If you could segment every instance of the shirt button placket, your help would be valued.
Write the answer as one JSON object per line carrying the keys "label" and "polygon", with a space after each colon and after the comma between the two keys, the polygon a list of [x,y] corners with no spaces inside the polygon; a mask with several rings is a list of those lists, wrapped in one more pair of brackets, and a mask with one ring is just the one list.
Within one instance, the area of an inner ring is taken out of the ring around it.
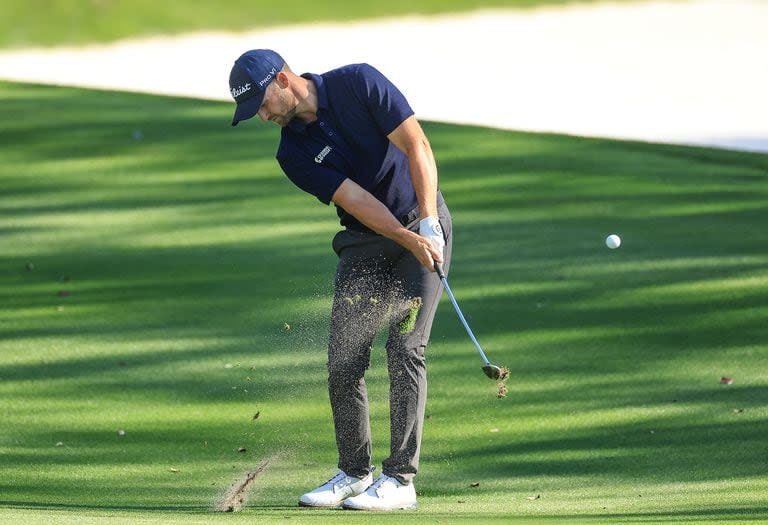
{"label": "shirt button placket", "polygon": [[324,121],[320,121],[319,124],[323,131],[330,137],[331,137],[335,134],[334,133],[330,127],[328,127]]}

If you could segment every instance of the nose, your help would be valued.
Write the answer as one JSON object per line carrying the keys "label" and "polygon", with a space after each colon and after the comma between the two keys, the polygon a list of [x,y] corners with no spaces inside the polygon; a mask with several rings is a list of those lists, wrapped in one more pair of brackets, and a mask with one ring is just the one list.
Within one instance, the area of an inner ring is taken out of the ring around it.
{"label": "nose", "polygon": [[267,110],[263,107],[259,109],[258,114],[260,118],[263,122],[265,122],[269,120],[269,116]]}

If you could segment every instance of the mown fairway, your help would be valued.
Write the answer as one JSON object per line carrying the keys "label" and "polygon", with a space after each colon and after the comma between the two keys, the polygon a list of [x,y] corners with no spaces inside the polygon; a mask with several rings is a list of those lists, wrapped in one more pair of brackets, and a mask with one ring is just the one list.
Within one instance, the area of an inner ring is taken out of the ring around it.
{"label": "mown fairway", "polygon": [[[492,361],[511,367],[510,396],[500,401],[446,298],[441,304],[429,354],[430,392],[416,512],[384,515],[297,509],[297,496],[333,474],[335,449],[325,386],[326,325],[335,259],[329,244],[337,225],[334,212],[292,186],[273,161],[278,129],[249,122],[232,130],[230,104],[0,83],[0,473],[0,523],[263,523],[290,519],[289,523],[514,522],[727,522],[768,520],[765,437],[768,432],[768,156],[720,151],[513,133],[447,125],[426,124],[441,170],[441,185],[454,214],[455,248],[450,283]],[[386,376],[381,340],[369,372],[376,461],[384,459],[388,445]],[[271,460],[243,513],[214,515],[207,511],[235,478],[267,458]],[[613,252],[602,244],[607,233],[620,233],[625,244]]]}

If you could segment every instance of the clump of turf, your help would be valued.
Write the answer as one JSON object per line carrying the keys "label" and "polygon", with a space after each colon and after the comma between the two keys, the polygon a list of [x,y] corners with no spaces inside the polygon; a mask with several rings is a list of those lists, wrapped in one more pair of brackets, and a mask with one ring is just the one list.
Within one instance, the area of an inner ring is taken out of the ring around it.
{"label": "clump of turf", "polygon": [[421,297],[411,298],[407,318],[399,324],[399,334],[407,334],[413,331],[415,328],[418,315],[423,303]]}
{"label": "clump of turf", "polygon": [[345,302],[349,305],[354,305],[360,302],[362,298],[361,295],[357,294],[353,296],[348,296],[344,297]]}
{"label": "clump of turf", "polygon": [[497,398],[501,399],[505,398],[508,392],[508,389],[506,385],[506,382],[509,376],[509,368],[505,367],[501,367],[500,370],[499,381],[497,387]]}

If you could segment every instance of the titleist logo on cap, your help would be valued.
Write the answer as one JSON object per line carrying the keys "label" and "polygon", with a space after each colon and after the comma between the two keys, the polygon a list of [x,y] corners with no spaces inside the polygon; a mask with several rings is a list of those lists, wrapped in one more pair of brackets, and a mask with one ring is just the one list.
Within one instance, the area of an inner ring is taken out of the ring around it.
{"label": "titleist logo on cap", "polygon": [[231,93],[233,98],[236,98],[243,94],[247,92],[251,89],[251,85],[250,83],[246,83],[245,85],[237,87],[238,88],[231,88]]}

